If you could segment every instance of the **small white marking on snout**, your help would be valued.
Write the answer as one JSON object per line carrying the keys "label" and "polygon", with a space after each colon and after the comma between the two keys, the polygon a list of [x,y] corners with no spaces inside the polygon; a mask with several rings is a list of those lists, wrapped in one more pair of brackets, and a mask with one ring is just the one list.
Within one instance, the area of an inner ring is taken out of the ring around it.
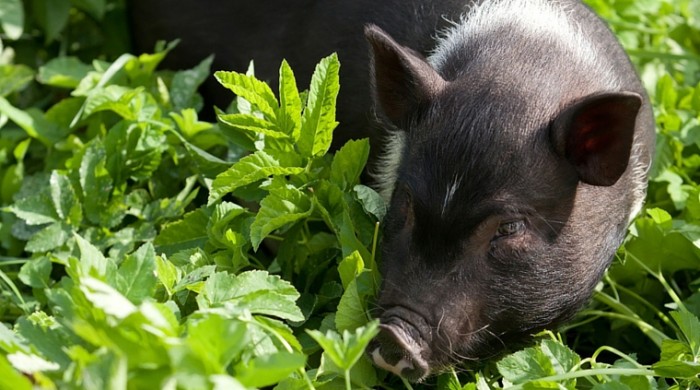
{"label": "small white marking on snout", "polygon": [[400,360],[396,365],[392,365],[387,362],[383,357],[380,352],[381,347],[377,347],[371,354],[373,360],[376,365],[383,369],[393,373],[399,376],[401,376],[402,371],[407,368],[412,370],[415,368],[413,364],[406,359],[405,357]]}

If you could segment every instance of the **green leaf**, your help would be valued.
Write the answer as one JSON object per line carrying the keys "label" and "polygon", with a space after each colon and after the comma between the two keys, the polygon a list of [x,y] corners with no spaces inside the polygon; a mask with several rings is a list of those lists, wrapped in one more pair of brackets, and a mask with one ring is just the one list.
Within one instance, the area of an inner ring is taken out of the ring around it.
{"label": "green leaf", "polygon": [[358,328],[352,333],[347,330],[343,332],[342,336],[336,332],[330,330],[324,334],[317,330],[311,330],[307,329],[306,332],[324,349],[324,355],[328,356],[333,362],[337,366],[344,370],[349,370],[359,359],[363,354],[365,349],[369,343],[378,333],[378,321],[375,320],[362,327]]}
{"label": "green leaf", "polygon": [[349,140],[341,149],[336,152],[331,165],[331,170],[330,181],[339,186],[342,190],[347,191],[359,183],[360,176],[363,170],[369,156],[370,147],[368,138],[360,140]]}
{"label": "green leaf", "polygon": [[20,38],[23,32],[25,19],[23,4],[21,0],[2,0],[0,3],[0,25],[7,36],[12,40],[16,40]]}
{"label": "green leaf", "polygon": [[79,181],[82,191],[83,205],[87,219],[95,224],[110,226],[114,225],[120,218],[114,218],[113,209],[104,206],[109,203],[113,187],[113,182],[109,173],[106,168],[106,151],[99,139],[94,139],[86,147],[79,166]]}
{"label": "green leaf", "polygon": [[293,175],[301,173],[305,170],[300,167],[291,167],[281,166],[278,161],[268,154],[262,151],[256,151],[256,152],[241,159],[226,171],[217,176],[212,185],[209,196],[208,204],[210,205],[214,203],[224,195],[240,187],[257,182],[274,175]]}
{"label": "green leaf", "polygon": [[64,347],[77,341],[70,332],[53,317],[41,311],[37,311],[28,316],[18,319],[16,325],[16,332],[31,343],[33,347],[41,356],[50,361],[57,364],[63,369],[67,368],[71,364],[71,360]]}
{"label": "green leaf", "polygon": [[[0,96],[6,97],[12,93],[24,89],[32,80],[34,76],[34,71],[29,67],[19,64],[21,65],[0,65]],[[0,14],[2,11],[2,6],[0,2]],[[1,15],[0,16],[0,22],[2,22]]]}
{"label": "green leaf", "polygon": [[30,379],[18,371],[12,366],[4,355],[0,355],[0,375],[3,379],[0,383],[0,390],[31,390],[34,388]]}
{"label": "green leaf", "polygon": [[138,310],[136,306],[114,288],[99,280],[88,276],[81,279],[79,288],[89,302],[96,308],[108,315],[116,318],[122,320],[134,313]]}
{"label": "green leaf", "polygon": [[210,73],[211,66],[214,56],[209,56],[202,61],[192,69],[177,72],[173,78],[171,86],[170,95],[174,110],[180,110],[193,106],[196,101],[194,96],[197,96],[197,90],[202,83],[206,80]]}
{"label": "green leaf", "polygon": [[51,60],[39,68],[37,79],[41,83],[52,86],[73,89],[77,87],[82,79],[94,68],[85,64],[75,57],[59,57]]}
{"label": "green leaf", "polygon": [[387,206],[385,200],[376,191],[369,187],[359,184],[353,187],[354,194],[361,205],[365,213],[372,215],[378,221],[383,221],[387,211]]}
{"label": "green leaf", "polygon": [[263,314],[293,321],[303,321],[304,317],[295,302],[300,296],[294,287],[288,282],[275,275],[270,275],[265,271],[248,271],[236,276],[220,272],[213,275],[205,282],[201,295],[197,298],[201,307],[216,307],[228,303],[229,307],[238,311],[245,309],[254,314]]}
{"label": "green leaf", "polygon": [[232,91],[238,96],[244,99],[263,114],[265,118],[273,122],[276,122],[276,112],[279,105],[275,95],[267,84],[257,79],[251,75],[247,75],[236,72],[231,72],[217,71],[214,75],[221,84]]}
{"label": "green leaf", "polygon": [[307,104],[304,110],[301,123],[301,131],[297,146],[300,153],[306,157],[317,156],[325,154],[331,145],[332,133],[338,123],[335,120],[336,98],[339,91],[339,69],[340,65],[336,54],[332,54],[319,62],[312,77]]}
{"label": "green leaf", "polygon": [[95,19],[100,20],[102,19],[105,13],[107,4],[107,0],[71,0],[72,4],[77,8],[81,9],[87,12],[92,15]]}
{"label": "green leaf", "polygon": [[368,301],[375,296],[377,292],[373,278],[372,273],[368,271],[364,271],[349,283],[342,296],[337,309],[335,321],[336,327],[339,331],[354,330],[368,322]]}
{"label": "green leaf", "polygon": [[71,225],[78,226],[82,219],[82,210],[69,178],[64,174],[54,171],[51,174],[49,181],[51,197],[57,216],[62,220]]}
{"label": "green leaf", "polygon": [[263,199],[260,203],[260,208],[250,229],[251,241],[256,251],[263,239],[272,232],[286,225],[308,217],[312,211],[311,202],[308,196],[301,191],[289,186],[272,189],[268,196]]}
{"label": "green leaf", "polygon": [[[36,189],[36,192],[26,197],[22,197],[18,200],[10,207],[10,211],[23,220],[29,225],[40,225],[59,222],[60,218],[57,214],[53,204],[48,186],[36,188],[40,180],[28,181],[23,185],[23,189],[29,187],[30,190]],[[41,184],[46,183],[41,180]]]}
{"label": "green leaf", "polygon": [[257,117],[249,114],[236,113],[234,114],[227,114],[218,116],[218,118],[222,123],[244,132],[248,133],[255,138],[260,134],[270,138],[276,139],[289,140],[289,136],[280,129],[277,124],[266,119]]}
{"label": "green leaf", "polygon": [[700,319],[688,311],[675,311],[670,313],[671,316],[678,325],[678,326],[681,331],[682,337],[688,345],[693,356],[693,360],[696,361],[700,360]]}
{"label": "green leaf", "polygon": [[226,369],[231,362],[238,358],[249,342],[245,324],[241,322],[235,321],[216,315],[209,315],[201,320],[192,322],[188,325],[188,329],[186,342],[205,367],[208,374],[221,374],[226,373]]}
{"label": "green leaf", "polygon": [[176,123],[180,131],[185,138],[190,139],[194,137],[198,134],[206,130],[210,130],[214,125],[208,122],[199,121],[197,111],[191,108],[185,108],[187,109],[182,109],[180,113],[175,112],[171,112],[170,115]]}
{"label": "green leaf", "polygon": [[353,251],[350,255],[345,257],[338,265],[338,272],[344,289],[347,289],[349,284],[361,273],[364,268],[364,262],[361,256],[358,251]]}
{"label": "green leaf", "polygon": [[59,35],[66,25],[67,24],[71,6],[70,0],[53,0],[49,1],[41,0],[32,0],[32,10],[38,24],[43,28],[46,38],[47,43],[57,39]]}
{"label": "green leaf", "polygon": [[299,135],[301,124],[301,120],[302,104],[300,95],[297,86],[295,77],[293,72],[286,60],[283,60],[279,70],[280,110],[278,114],[278,118],[279,127],[295,141],[299,139]]}
{"label": "green leaf", "polygon": [[117,288],[124,296],[132,302],[137,305],[146,299],[151,297],[156,284],[156,277],[154,273],[156,268],[155,260],[156,256],[152,244],[148,243],[140,247],[137,251],[132,254],[127,256],[119,267],[117,275]]}
{"label": "green leaf", "polygon": [[174,293],[174,287],[180,276],[178,272],[178,268],[172,263],[166,259],[162,257],[156,257],[156,275],[159,280],[166,290],[169,296],[172,296]]}
{"label": "green leaf", "polygon": [[563,374],[567,372],[577,364],[579,360],[578,356],[572,351],[565,346],[551,340],[543,340],[538,346],[525,349],[505,357],[497,363],[498,372],[506,379],[515,384],[521,384],[533,381],[550,376]]}
{"label": "green leaf", "polygon": [[693,378],[700,375],[700,363],[688,361],[661,361],[652,365],[655,375],[668,378]]}
{"label": "green leaf", "polygon": [[25,111],[18,109],[10,104],[4,97],[0,97],[0,113],[4,114],[26,132],[30,137],[38,139],[47,146],[51,146],[63,138],[64,135],[63,130],[58,127],[55,123],[49,122],[41,112],[35,109],[31,108]]}
{"label": "green leaf", "polygon": [[256,357],[247,362],[236,367],[237,375],[237,379],[244,385],[250,387],[263,387],[272,385],[286,378],[291,374],[299,369],[304,367],[306,361],[306,357],[300,353],[278,352],[274,354]]}
{"label": "green leaf", "polygon": [[40,252],[45,252],[60,247],[71,237],[72,231],[71,227],[62,222],[57,222],[51,224],[34,234],[26,244],[25,249],[29,252],[35,253]]}
{"label": "green leaf", "polygon": [[52,267],[50,260],[46,257],[39,257],[39,258],[31,260],[25,263],[20,270],[19,279],[26,285],[35,288],[45,288],[49,287],[49,280]]}
{"label": "green leaf", "polygon": [[110,278],[116,272],[116,266],[114,262],[104,257],[104,256],[96,247],[79,235],[74,233],[74,237],[77,243],[80,254],[80,261],[77,265],[77,267],[69,267],[72,271],[77,272],[77,276],[80,278],[90,275],[106,279]]}
{"label": "green leaf", "polygon": [[201,208],[185,214],[181,220],[166,224],[162,228],[160,233],[153,242],[159,252],[163,252],[169,255],[182,250],[193,248],[203,248],[208,240],[207,230],[207,226],[209,222],[210,212],[206,208]]}

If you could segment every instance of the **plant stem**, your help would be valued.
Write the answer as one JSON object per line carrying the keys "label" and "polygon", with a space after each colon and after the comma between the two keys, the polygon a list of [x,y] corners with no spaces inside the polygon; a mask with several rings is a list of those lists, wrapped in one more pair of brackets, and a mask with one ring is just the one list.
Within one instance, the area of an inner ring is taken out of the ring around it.
{"label": "plant stem", "polygon": [[346,390],[352,390],[350,376],[350,370],[348,369],[344,371],[345,380]]}
{"label": "plant stem", "polygon": [[601,311],[588,311],[588,313],[595,314],[612,318],[617,318],[626,320],[634,324],[660,348],[662,341],[670,338],[669,337],[643,320],[633,311],[625,305],[602,292],[596,292],[593,298],[605,304],[617,312],[618,313],[609,313]]}
{"label": "plant stem", "polygon": [[[654,376],[653,370],[634,368],[606,368],[604,369],[592,369],[576,371],[537,379],[538,382],[559,382],[577,378],[595,376],[601,375],[602,376],[616,375],[627,376]],[[529,382],[516,385],[507,388],[510,390],[515,390],[524,388],[524,385]]]}

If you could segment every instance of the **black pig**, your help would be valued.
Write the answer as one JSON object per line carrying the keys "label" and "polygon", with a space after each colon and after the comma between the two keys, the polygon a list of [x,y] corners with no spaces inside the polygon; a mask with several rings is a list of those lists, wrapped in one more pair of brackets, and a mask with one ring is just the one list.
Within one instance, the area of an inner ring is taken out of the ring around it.
{"label": "black pig", "polygon": [[[385,279],[379,297],[381,332],[367,351],[378,366],[416,381],[454,362],[487,358],[538,331],[566,321],[586,302],[623,238],[628,223],[642,205],[654,142],[654,124],[649,102],[629,60],[607,27],[585,6],[574,0],[497,0],[489,1],[351,0],[242,2],[210,0],[143,0],[131,2],[134,37],[138,49],[150,50],[156,39],[184,39],[169,57],[171,66],[190,67],[210,53],[217,53],[216,69],[244,70],[252,57],[256,60],[256,75],[274,82],[279,61],[286,57],[302,81],[308,78],[317,59],[337,50],[342,64],[338,113],[341,124],[335,145],[347,139],[372,135],[375,150],[382,138],[373,126],[389,131],[377,177],[382,190],[391,201],[384,227],[382,272]],[[220,106],[226,91],[212,83],[204,93]],[[364,44],[362,30],[367,23],[366,34],[371,50]]]}
{"label": "black pig", "polygon": [[365,29],[374,53],[374,94],[379,110],[395,129],[379,176],[391,201],[384,228],[383,265],[384,283],[379,297],[381,332],[368,350],[376,365],[415,381],[450,363],[493,356],[510,343],[567,320],[587,301],[623,238],[629,222],[642,205],[654,142],[654,123],[648,99],[625,53],[603,23],[579,1],[499,0],[478,3],[447,31],[427,59],[399,43],[374,25]]}

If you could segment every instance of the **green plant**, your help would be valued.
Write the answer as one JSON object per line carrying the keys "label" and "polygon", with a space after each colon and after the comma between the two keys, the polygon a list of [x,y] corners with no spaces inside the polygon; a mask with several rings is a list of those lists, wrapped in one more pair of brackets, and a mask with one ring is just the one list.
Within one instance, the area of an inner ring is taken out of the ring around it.
{"label": "green plant", "polygon": [[160,45],[154,54],[124,55],[126,38],[122,2],[102,0],[0,0],[3,51],[0,57],[0,345],[0,388],[249,388],[273,386],[278,389],[395,388],[477,389],[498,388],[688,389],[700,387],[700,105],[700,2],[696,0],[592,0],[588,2],[609,22],[630,53],[654,101],[659,136],[647,203],[588,308],[558,333],[544,332],[533,346],[476,366],[460,367],[414,386],[373,367],[361,352],[378,329],[369,310],[381,278],[376,267],[380,225],[386,206],[373,190],[358,182],[370,149],[367,140],[353,141],[334,153],[327,153],[335,123],[335,97],[339,89],[338,62],[334,55],[320,61],[307,90],[300,92],[290,66],[282,62],[278,94],[249,73],[217,72],[215,77],[238,97],[212,124],[197,118],[203,102],[195,89],[210,73],[211,58],[192,69],[176,72],[156,70],[173,45]]}

